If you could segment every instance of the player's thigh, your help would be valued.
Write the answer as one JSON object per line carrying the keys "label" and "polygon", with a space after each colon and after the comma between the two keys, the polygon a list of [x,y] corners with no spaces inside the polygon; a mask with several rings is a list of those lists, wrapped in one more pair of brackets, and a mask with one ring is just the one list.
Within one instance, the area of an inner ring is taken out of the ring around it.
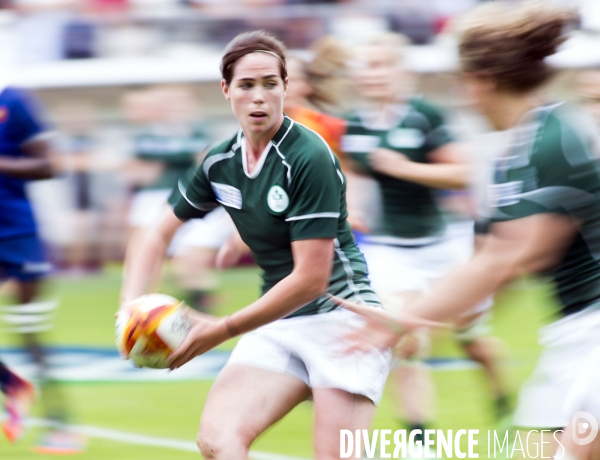
{"label": "player's thigh", "polygon": [[310,395],[310,389],[303,381],[290,375],[277,373],[241,364],[228,364],[220,373],[211,388],[203,411],[200,423],[200,437],[211,438],[226,436],[230,436],[245,443],[250,443],[262,432],[289,412],[297,405]]}
{"label": "player's thigh", "polygon": [[344,429],[354,432],[359,429],[369,429],[373,419],[376,408],[372,401],[367,397],[338,389],[314,388],[313,393],[315,415],[314,436],[315,453],[317,460],[331,460],[340,458],[340,430]]}

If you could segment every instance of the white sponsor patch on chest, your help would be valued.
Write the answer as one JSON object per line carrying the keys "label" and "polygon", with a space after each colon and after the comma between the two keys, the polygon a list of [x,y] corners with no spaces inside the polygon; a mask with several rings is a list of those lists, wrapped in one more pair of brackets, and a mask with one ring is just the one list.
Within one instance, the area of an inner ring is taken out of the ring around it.
{"label": "white sponsor patch on chest", "polygon": [[211,185],[216,196],[218,202],[225,206],[228,206],[237,209],[242,209],[242,198],[241,191],[234,187],[229,185],[212,182],[211,181]]}
{"label": "white sponsor patch on chest", "polygon": [[495,184],[490,184],[489,191],[490,203],[495,207],[499,207],[508,206],[516,204],[520,201],[521,194],[523,190],[523,181],[512,181],[507,183]]}
{"label": "white sponsor patch on chest", "polygon": [[380,143],[380,139],[378,136],[364,135],[344,135],[341,140],[341,147],[342,151],[350,153],[369,153],[373,150],[378,147]]}
{"label": "white sponsor patch on chest", "polygon": [[387,141],[393,148],[408,148],[413,149],[420,148],[423,144],[425,139],[424,134],[420,130],[412,128],[398,128],[390,131],[387,135]]}
{"label": "white sponsor patch on chest", "polygon": [[289,205],[289,198],[285,190],[281,187],[277,185],[273,185],[269,190],[267,197],[267,203],[270,209],[275,212],[278,213],[285,211]]}

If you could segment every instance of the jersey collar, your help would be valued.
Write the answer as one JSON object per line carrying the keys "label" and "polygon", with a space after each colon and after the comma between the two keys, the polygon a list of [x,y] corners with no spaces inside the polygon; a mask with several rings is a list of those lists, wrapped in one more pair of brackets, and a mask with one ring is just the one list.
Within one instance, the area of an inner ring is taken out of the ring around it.
{"label": "jersey collar", "polygon": [[263,151],[253,171],[249,173],[247,158],[246,143],[243,136],[241,138],[241,153],[243,169],[246,176],[251,179],[255,179],[259,175],[266,160],[268,154],[273,145],[272,142],[269,142]]}
{"label": "jersey collar", "polygon": [[288,116],[284,114],[283,122],[281,126],[272,138],[271,142],[277,146],[279,146],[284,139],[291,128],[293,122]]}
{"label": "jersey collar", "polygon": [[239,146],[241,153],[243,169],[246,176],[251,179],[255,179],[260,173],[270,150],[273,145],[277,149],[289,132],[294,123],[288,116],[284,114],[284,119],[282,124],[265,148],[261,155],[255,168],[251,173],[248,171],[247,160],[246,144],[244,140],[243,131],[240,129],[238,133],[236,145],[233,147]]}

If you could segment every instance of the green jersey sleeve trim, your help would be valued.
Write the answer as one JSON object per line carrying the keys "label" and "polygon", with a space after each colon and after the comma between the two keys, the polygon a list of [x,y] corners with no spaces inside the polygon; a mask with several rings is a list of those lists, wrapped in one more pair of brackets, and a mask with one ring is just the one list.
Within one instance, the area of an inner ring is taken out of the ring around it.
{"label": "green jersey sleeve trim", "polygon": [[325,212],[321,213],[316,213],[299,216],[291,217],[285,219],[286,222],[291,221],[308,219],[319,218],[339,218],[340,214],[339,212],[335,213],[336,212]]}
{"label": "green jersey sleeve trim", "polygon": [[202,218],[209,212],[216,208],[218,204],[214,202],[208,201],[204,203],[197,203],[191,200],[187,195],[187,191],[181,179],[168,198],[168,202],[171,206],[177,218],[183,221],[195,218]]}
{"label": "green jersey sleeve trim", "polygon": [[223,153],[212,153],[225,150],[231,141],[218,145],[213,151],[209,152],[200,166],[194,166],[187,171],[179,180],[177,185],[173,190],[168,200],[176,216],[181,220],[188,220],[194,218],[201,218],[214,209],[219,206],[214,187],[210,184],[209,175],[210,168],[219,161],[226,160],[234,157],[235,154],[233,148]]}

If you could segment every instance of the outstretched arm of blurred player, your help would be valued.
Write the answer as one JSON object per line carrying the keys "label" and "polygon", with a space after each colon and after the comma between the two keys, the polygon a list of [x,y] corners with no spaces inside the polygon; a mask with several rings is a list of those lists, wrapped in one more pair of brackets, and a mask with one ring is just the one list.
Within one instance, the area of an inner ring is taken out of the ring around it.
{"label": "outstretched arm of blurred player", "polygon": [[365,340],[371,345],[383,348],[390,345],[390,331],[394,331],[398,341],[404,330],[414,327],[416,318],[436,322],[455,317],[471,309],[501,287],[522,275],[543,271],[555,266],[571,243],[577,231],[576,223],[569,217],[549,213],[534,215],[512,221],[494,224],[493,233],[487,236],[480,249],[469,262],[445,277],[430,294],[421,297],[402,311],[409,320],[398,317],[391,324],[391,315],[377,317],[365,315],[361,308],[350,308],[355,312],[363,315],[367,322],[365,328],[351,338],[369,335]]}
{"label": "outstretched arm of blurred player", "polygon": [[294,264],[293,272],[278,283],[257,301],[226,318],[217,319],[212,317],[200,318],[179,348],[170,356],[172,369],[179,367],[195,357],[213,348],[229,338],[252,330],[288,315],[302,306],[323,295],[328,288],[334,250],[333,239],[308,239],[291,242]]}
{"label": "outstretched arm of blurred player", "polygon": [[379,172],[396,178],[434,188],[445,189],[462,189],[468,186],[469,180],[469,168],[464,159],[464,145],[452,142],[440,147],[428,154],[429,163],[423,163],[412,161],[402,154],[385,148],[377,148],[369,154],[369,160],[372,168]]}
{"label": "outstretched arm of blurred player", "polygon": [[442,280],[439,286],[429,295],[423,297],[407,308],[407,314],[434,321],[439,321],[454,317],[471,309],[501,287],[523,275],[541,272],[556,266],[572,241],[577,231],[577,224],[569,217],[557,214],[543,213],[505,222],[494,224],[492,233],[486,237],[481,248],[469,262]]}
{"label": "outstretched arm of blurred player", "polygon": [[34,140],[21,145],[21,150],[25,153],[25,157],[13,157],[0,154],[0,173],[9,176],[20,179],[46,179],[52,177],[52,167],[50,157],[50,147],[48,142],[43,140]]}

